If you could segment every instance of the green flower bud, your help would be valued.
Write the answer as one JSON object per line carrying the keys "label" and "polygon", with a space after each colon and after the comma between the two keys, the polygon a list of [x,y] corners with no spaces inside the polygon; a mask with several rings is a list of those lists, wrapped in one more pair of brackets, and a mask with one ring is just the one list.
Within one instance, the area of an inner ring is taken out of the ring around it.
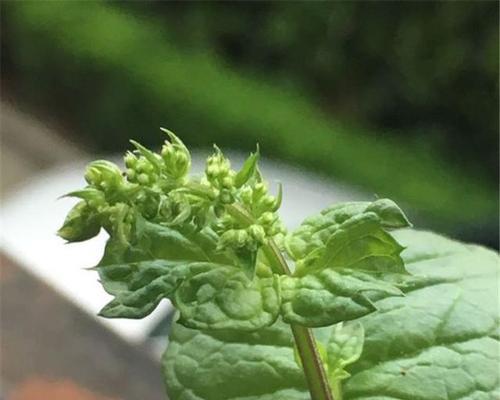
{"label": "green flower bud", "polygon": [[233,247],[233,244],[236,242],[237,238],[237,230],[233,229],[230,229],[225,232],[220,236],[219,241],[217,246],[218,250],[222,250],[228,248]]}
{"label": "green flower bud", "polygon": [[137,178],[138,183],[140,183],[142,185],[147,185],[150,181],[150,180],[149,176],[145,173],[141,173]]}
{"label": "green flower bud", "polygon": [[138,159],[132,152],[128,151],[125,156],[124,158],[124,162],[127,168],[133,170],[135,167],[136,169]]}
{"label": "green flower bud", "polygon": [[250,237],[260,244],[264,243],[266,234],[264,228],[261,226],[256,224],[252,224],[254,225],[249,226],[248,230]]}
{"label": "green flower bud", "polygon": [[225,158],[221,151],[216,146],[215,148],[216,152],[211,156],[207,160],[206,168],[205,173],[208,181],[213,185],[218,188],[223,187],[227,189],[232,187],[234,184],[234,171],[231,170],[229,160]]}
{"label": "green flower bud", "polygon": [[71,209],[66,218],[63,225],[58,231],[58,235],[69,242],[78,242],[87,240],[95,236],[99,233],[101,226],[99,219],[92,207],[88,205],[85,201],[81,201]]}
{"label": "green flower bud", "polygon": [[136,171],[133,169],[127,169],[126,173],[127,177],[127,179],[131,182],[135,182],[137,175],[136,176]]}
{"label": "green flower bud", "polygon": [[260,204],[266,209],[270,209],[274,207],[276,202],[276,200],[273,196],[267,195],[261,199]]}
{"label": "green flower bud", "polygon": [[161,129],[169,135],[171,142],[166,141],[161,151],[161,157],[163,161],[165,173],[168,176],[174,179],[184,178],[188,173],[191,166],[191,159],[189,151],[180,139],[174,134],[167,130]]}
{"label": "green flower bud", "polygon": [[254,195],[256,199],[258,199],[267,193],[267,187],[264,182],[259,182],[255,184],[254,189]]}
{"label": "green flower bud", "polygon": [[222,179],[221,186],[226,189],[229,189],[233,187],[234,183],[234,179],[230,176],[228,175]]}
{"label": "green flower bud", "polygon": [[241,229],[236,231],[236,236],[235,241],[236,247],[240,248],[245,246],[249,238],[249,235],[246,230]]}
{"label": "green flower bud", "polygon": [[108,189],[116,188],[118,186],[123,183],[123,179],[121,171],[116,165],[108,161],[100,160],[101,161],[96,161],[89,164],[86,171],[85,176],[86,181],[91,185],[97,188]]}
{"label": "green flower bud", "polygon": [[265,212],[258,218],[258,222],[262,225],[265,226],[270,226],[277,218],[277,216],[271,212]]}
{"label": "green flower bud", "polygon": [[242,202],[248,205],[250,205],[252,202],[253,191],[251,187],[247,186],[244,186],[240,191],[240,197]]}
{"label": "green flower bud", "polygon": [[130,207],[124,203],[117,203],[104,209],[105,210],[100,211],[102,225],[110,235],[114,235],[119,238],[123,242],[128,242],[128,239],[134,219],[134,214],[130,212]]}
{"label": "green flower bud", "polygon": [[234,201],[234,197],[230,191],[226,189],[222,189],[224,190],[221,190],[219,197],[221,203],[225,204],[229,204],[233,202]]}

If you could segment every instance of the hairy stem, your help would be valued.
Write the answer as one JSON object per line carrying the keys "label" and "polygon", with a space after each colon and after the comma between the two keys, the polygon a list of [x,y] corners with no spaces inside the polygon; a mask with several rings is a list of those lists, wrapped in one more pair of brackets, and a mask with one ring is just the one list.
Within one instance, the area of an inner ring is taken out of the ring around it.
{"label": "hairy stem", "polygon": [[[296,324],[290,324],[293,335],[302,364],[311,397],[312,400],[334,400],[319,353],[317,349],[316,342],[312,330],[306,327]],[[272,269],[279,274],[291,275],[291,272],[281,252],[273,240],[271,239],[261,247],[264,253],[271,264]],[[253,217],[244,209],[237,205],[233,204],[227,206],[227,211],[236,218],[246,224],[250,224],[254,223]]]}

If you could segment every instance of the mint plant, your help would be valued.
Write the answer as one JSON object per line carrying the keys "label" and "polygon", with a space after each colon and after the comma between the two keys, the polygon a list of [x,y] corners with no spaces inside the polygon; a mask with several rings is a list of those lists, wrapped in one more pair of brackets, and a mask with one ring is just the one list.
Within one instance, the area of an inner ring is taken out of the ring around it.
{"label": "mint plant", "polygon": [[58,235],[72,243],[93,238],[102,228],[110,235],[101,260],[96,268],[104,289],[114,297],[99,313],[106,318],[141,318],[152,312],[162,299],[169,299],[179,311],[163,361],[167,392],[171,400],[249,400],[258,399],[289,400],[476,399],[499,399],[498,260],[497,253],[475,246],[461,244],[432,233],[414,231],[401,209],[391,199],[337,204],[308,219],[296,230],[288,233],[278,214],[282,196],[281,185],[272,196],[258,166],[259,150],[249,156],[237,172],[217,146],[201,176],[190,175],[190,153],[178,137],[164,129],[169,138],[158,155],[132,140],[135,150],[124,155],[125,173],[108,161],[91,162],[84,175],[88,186],[67,195],[81,199],[68,215]]}

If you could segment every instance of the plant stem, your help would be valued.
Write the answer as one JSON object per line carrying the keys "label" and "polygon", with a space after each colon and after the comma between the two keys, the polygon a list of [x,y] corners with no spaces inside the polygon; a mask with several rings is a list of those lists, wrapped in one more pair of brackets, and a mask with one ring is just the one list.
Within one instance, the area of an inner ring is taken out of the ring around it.
{"label": "plant stem", "polygon": [[[334,400],[319,353],[317,349],[316,342],[312,330],[306,327],[296,324],[290,324],[296,346],[299,354],[311,397],[312,400]],[[291,272],[281,252],[273,240],[269,239],[262,247],[264,253],[271,264],[272,269],[277,273],[283,275],[291,275]],[[252,216],[243,208],[235,204],[226,206],[228,212],[234,217],[246,224],[251,224],[255,222]]]}

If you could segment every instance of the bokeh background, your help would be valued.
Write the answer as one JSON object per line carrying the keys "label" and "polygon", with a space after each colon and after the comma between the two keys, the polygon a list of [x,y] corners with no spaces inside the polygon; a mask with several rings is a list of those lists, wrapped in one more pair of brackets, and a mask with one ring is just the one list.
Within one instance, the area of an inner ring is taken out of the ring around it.
{"label": "bokeh background", "polygon": [[[456,238],[498,248],[499,52],[498,2],[410,2],[179,2],[9,1],[1,3],[2,132],[2,195],[5,218],[20,212],[20,195],[27,204],[42,201],[27,195],[26,187],[51,186],[51,173],[64,171],[71,161],[91,159],[98,155],[123,153],[131,137],[154,147],[162,140],[158,127],[162,125],[176,132],[189,146],[202,152],[216,142],[221,148],[244,153],[253,150],[257,141],[274,175],[296,174],[298,180],[285,180],[285,192],[313,181],[310,192],[336,201],[352,192],[367,198],[390,197],[402,205],[418,228],[438,230]],[[130,394],[113,394],[104,383],[96,389],[123,398],[140,398]],[[8,252],[7,264],[23,264]],[[164,321],[147,332],[163,332]],[[329,196],[340,191],[344,196]]]}

